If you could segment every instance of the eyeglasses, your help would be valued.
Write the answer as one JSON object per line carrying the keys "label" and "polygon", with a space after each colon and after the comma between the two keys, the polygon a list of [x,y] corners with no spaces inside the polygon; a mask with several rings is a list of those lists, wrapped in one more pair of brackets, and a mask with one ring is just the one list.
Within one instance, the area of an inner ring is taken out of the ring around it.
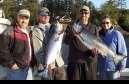
{"label": "eyeglasses", "polygon": [[90,13],[88,12],[80,12],[80,14],[85,14],[86,15]]}
{"label": "eyeglasses", "polygon": [[42,14],[39,15],[43,16],[50,16],[50,14],[49,13],[46,13]]}
{"label": "eyeglasses", "polygon": [[109,22],[104,22],[101,24],[109,24]]}

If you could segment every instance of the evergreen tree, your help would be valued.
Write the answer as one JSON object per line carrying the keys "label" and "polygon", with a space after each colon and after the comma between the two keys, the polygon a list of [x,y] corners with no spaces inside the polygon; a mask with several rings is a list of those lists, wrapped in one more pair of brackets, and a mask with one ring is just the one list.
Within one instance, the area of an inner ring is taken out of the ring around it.
{"label": "evergreen tree", "polygon": [[[9,19],[11,22],[12,24],[16,18],[17,13],[18,9],[17,6],[18,8],[16,0],[4,0],[3,4],[2,2],[2,7],[4,11],[5,15],[5,18]],[[12,9],[13,9],[13,10],[12,11]]]}

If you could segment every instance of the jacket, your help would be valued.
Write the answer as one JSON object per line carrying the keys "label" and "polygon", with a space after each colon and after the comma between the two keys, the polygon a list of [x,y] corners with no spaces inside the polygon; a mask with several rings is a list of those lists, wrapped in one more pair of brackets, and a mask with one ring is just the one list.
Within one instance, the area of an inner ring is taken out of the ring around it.
{"label": "jacket", "polygon": [[[32,66],[33,69],[35,69],[36,65],[36,60],[34,55],[32,55],[32,59],[29,59],[30,55],[29,57],[29,51],[28,40],[27,35],[20,30],[17,25],[13,25],[15,26],[9,26],[5,29],[6,30],[2,32],[0,36],[0,62],[4,67],[8,67],[11,68],[15,63],[19,66],[18,67],[22,68],[26,68],[28,66]],[[28,32],[30,32],[29,28],[28,27]]]}
{"label": "jacket", "polygon": [[[50,24],[46,25],[42,24],[39,23],[39,25],[35,25],[33,29],[32,35],[33,41],[34,52],[37,60],[37,64],[39,64],[37,66],[38,70],[43,70],[44,67],[43,66],[45,63],[45,49],[48,44],[49,39],[51,35],[52,30],[51,33],[49,30],[51,30],[50,27],[51,25]],[[51,68],[53,68],[60,67],[64,65],[64,62],[62,58],[62,52],[60,52],[57,57],[54,63],[53,63]],[[47,29],[48,28],[50,29]]]}
{"label": "jacket", "polygon": [[[127,56],[127,50],[124,38],[122,34],[117,30],[115,30],[112,26],[105,35],[104,32],[104,30],[102,30],[104,29],[100,30],[99,35],[103,42],[116,54]],[[98,70],[101,71],[116,71],[120,69],[125,69],[127,60],[127,58],[125,58],[120,62],[121,63],[116,66],[115,65],[112,57],[110,56],[106,56],[104,59],[100,54],[98,57]]]}
{"label": "jacket", "polygon": [[[72,26],[75,21],[73,22],[72,22],[67,25],[65,39],[64,38],[64,43],[67,45],[69,45],[69,49],[68,62],[84,63],[88,64],[89,68],[91,65],[91,68],[93,63],[93,67],[95,64],[96,66],[97,60],[96,56],[93,55],[90,49],[87,48],[78,38],[73,35],[72,30]],[[93,34],[98,36],[99,34],[98,35],[98,30],[97,26],[89,22],[86,26],[83,27],[85,28],[90,32]]]}

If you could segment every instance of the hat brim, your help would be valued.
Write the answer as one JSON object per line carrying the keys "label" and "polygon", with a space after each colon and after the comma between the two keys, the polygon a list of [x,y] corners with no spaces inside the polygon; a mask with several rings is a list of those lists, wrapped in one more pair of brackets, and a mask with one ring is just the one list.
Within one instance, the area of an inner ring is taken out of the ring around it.
{"label": "hat brim", "polygon": [[29,18],[31,16],[24,14],[19,14],[18,16],[28,17]]}
{"label": "hat brim", "polygon": [[38,12],[39,16],[41,14],[46,14],[46,13],[50,14],[50,11],[47,10],[47,11]]}
{"label": "hat brim", "polygon": [[87,9],[82,9],[78,10],[80,11],[84,10],[89,12],[89,10]]}

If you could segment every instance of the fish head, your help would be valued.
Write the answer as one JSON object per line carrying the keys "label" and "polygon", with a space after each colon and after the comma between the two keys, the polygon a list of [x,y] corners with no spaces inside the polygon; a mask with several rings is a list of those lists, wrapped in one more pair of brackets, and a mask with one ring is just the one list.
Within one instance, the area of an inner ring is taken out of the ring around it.
{"label": "fish head", "polygon": [[80,24],[75,22],[73,25],[74,30],[78,33],[80,33],[82,29],[82,27],[83,26],[79,25]]}
{"label": "fish head", "polygon": [[56,23],[55,26],[55,32],[60,33],[63,31],[63,25],[59,23]]}

